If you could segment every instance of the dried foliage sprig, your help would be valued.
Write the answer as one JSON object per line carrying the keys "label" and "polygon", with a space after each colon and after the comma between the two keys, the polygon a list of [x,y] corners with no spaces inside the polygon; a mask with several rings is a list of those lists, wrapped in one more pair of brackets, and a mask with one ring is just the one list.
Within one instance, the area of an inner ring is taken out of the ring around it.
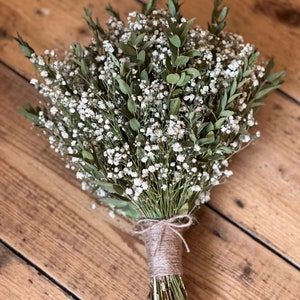
{"label": "dried foliage sprig", "polygon": [[[185,20],[180,13],[180,6],[177,0],[168,0],[168,10],[156,10],[156,1],[150,0],[143,7],[141,13],[135,12],[129,13],[126,24],[111,6],[106,9],[110,15],[106,29],[102,28],[98,20],[93,19],[90,11],[85,8],[86,20],[93,36],[91,43],[86,48],[76,43],[61,59],[54,50],[46,50],[43,55],[38,55],[19,35],[16,39],[24,53],[39,71],[41,80],[35,79],[31,81],[47,99],[42,106],[34,108],[26,104],[21,112],[48,135],[51,148],[60,153],[70,168],[76,170],[77,178],[82,180],[82,187],[98,196],[101,202],[109,205],[119,213],[136,220],[142,218],[161,220],[184,214],[190,215],[209,199],[210,190],[232,174],[228,167],[230,158],[259,136],[259,132],[253,133],[251,128],[256,125],[255,114],[267,94],[281,86],[284,72],[272,73],[273,59],[266,65],[258,63],[259,53],[253,45],[245,43],[240,35],[222,31],[226,25],[227,7],[220,8],[221,0],[215,0],[212,18],[207,30],[194,25],[194,20]],[[180,273],[152,278],[151,299],[187,299]]]}

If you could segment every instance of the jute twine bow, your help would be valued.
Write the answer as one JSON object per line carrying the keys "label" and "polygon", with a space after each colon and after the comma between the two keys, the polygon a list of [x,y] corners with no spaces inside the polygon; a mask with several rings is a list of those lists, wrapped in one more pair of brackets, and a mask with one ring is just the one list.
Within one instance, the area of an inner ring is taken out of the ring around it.
{"label": "jute twine bow", "polygon": [[194,217],[190,215],[179,215],[168,219],[159,220],[147,219],[141,219],[136,224],[137,231],[134,233],[143,235],[148,259],[148,273],[150,277],[182,274],[182,244],[184,244],[187,252],[190,252],[188,245],[183,236],[183,232],[191,226],[194,222]]}

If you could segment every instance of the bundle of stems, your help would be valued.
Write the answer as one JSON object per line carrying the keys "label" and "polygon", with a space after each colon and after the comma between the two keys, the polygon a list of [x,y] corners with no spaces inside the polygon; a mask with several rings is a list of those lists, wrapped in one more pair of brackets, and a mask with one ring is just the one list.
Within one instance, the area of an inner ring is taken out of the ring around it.
{"label": "bundle of stems", "polygon": [[[118,214],[134,220],[143,220],[143,226],[138,231],[149,239],[149,231],[156,227],[155,235],[158,240],[148,252],[155,256],[165,242],[165,234],[177,238],[176,247],[182,247],[184,229],[190,226],[193,213],[203,204],[208,201],[211,188],[221,183],[233,173],[228,168],[230,158],[260,135],[252,129],[256,124],[255,115],[265,96],[281,85],[284,72],[271,73],[273,59],[266,64],[258,62],[259,52],[253,45],[244,42],[242,36],[229,32],[223,32],[229,8],[221,6],[221,0],[215,0],[211,20],[207,30],[194,25],[194,19],[188,21],[180,14],[180,6],[177,0],[168,0],[167,9],[156,10],[156,0],[150,0],[142,6],[142,12],[133,12],[128,15],[127,22],[122,21],[119,15],[110,5],[107,9],[110,18],[105,29],[92,16],[90,11],[85,8],[86,20],[92,34],[91,43],[85,47],[75,43],[62,57],[52,50],[47,50],[39,56],[19,34],[16,38],[20,47],[39,72],[39,79],[31,79],[32,83],[46,99],[36,107],[26,104],[20,112],[28,118],[49,137],[50,147],[61,155],[68,167],[76,171],[76,177],[82,181],[82,188],[89,191]],[[170,300],[183,300],[187,298],[180,268],[176,271],[157,271],[151,272],[149,299]],[[169,270],[172,264],[166,261]]]}

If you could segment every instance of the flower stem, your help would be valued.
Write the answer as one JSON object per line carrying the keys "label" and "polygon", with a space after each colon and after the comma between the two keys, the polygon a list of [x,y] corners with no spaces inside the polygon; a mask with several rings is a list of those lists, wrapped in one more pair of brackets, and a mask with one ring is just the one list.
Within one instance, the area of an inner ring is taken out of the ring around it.
{"label": "flower stem", "polygon": [[159,276],[151,277],[150,288],[149,297],[148,295],[148,300],[187,300],[188,296],[181,275],[170,275],[166,276]]}

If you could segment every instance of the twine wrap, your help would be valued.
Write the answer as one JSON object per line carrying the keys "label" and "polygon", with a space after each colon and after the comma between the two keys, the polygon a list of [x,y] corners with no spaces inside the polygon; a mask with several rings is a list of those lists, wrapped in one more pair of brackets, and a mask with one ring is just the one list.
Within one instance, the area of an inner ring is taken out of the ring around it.
{"label": "twine wrap", "polygon": [[[136,231],[137,234],[141,234],[143,237],[146,249],[148,261],[148,273],[150,277],[174,275],[182,274],[182,244],[184,244],[187,252],[190,252],[189,248],[183,236],[184,231],[190,227],[193,223],[194,219],[191,215],[180,215],[169,219],[160,220],[146,219],[139,220],[136,225],[140,230]],[[185,219],[186,223],[182,223]]]}

